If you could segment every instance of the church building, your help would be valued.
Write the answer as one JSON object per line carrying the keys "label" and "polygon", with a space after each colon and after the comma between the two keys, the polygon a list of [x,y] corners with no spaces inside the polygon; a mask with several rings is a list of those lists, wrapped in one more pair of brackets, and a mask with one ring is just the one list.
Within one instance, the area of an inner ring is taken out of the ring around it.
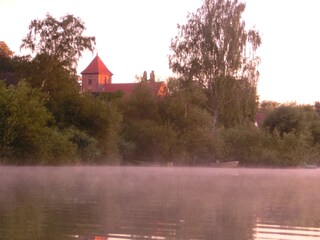
{"label": "church building", "polygon": [[[81,72],[82,78],[82,91],[85,92],[99,93],[106,92],[115,92],[119,91],[123,92],[125,96],[130,95],[133,91],[133,90],[137,83],[112,83],[112,78],[113,74],[106,66],[97,54],[96,56],[92,61],[87,67],[86,69]],[[148,81],[149,85],[156,95],[160,95],[160,96],[165,94],[165,88],[166,86],[164,82],[156,82],[154,78]]]}
{"label": "church building", "polygon": [[112,82],[112,74],[99,57],[97,54],[96,56],[83,72],[81,72],[82,78],[82,90],[85,92],[102,92],[106,84],[111,84]]}

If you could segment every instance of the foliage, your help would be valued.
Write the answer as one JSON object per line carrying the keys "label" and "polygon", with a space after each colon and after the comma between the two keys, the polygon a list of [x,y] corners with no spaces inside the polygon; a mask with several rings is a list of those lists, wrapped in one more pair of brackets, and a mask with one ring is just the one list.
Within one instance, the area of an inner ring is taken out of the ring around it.
{"label": "foliage", "polygon": [[68,138],[69,141],[76,145],[77,149],[77,155],[79,160],[84,163],[91,163],[99,157],[100,157],[101,152],[98,147],[97,144],[97,140],[94,138],[90,136],[83,131],[79,131],[81,130],[71,127],[66,129],[65,128],[64,132]]}
{"label": "foliage", "polygon": [[320,164],[320,129],[319,102],[315,106],[290,104],[284,105],[270,101],[261,102],[259,109],[266,117],[261,129],[253,125],[258,104],[256,85],[258,74],[256,67],[260,60],[254,54],[261,43],[260,35],[254,30],[246,31],[241,16],[245,8],[245,4],[229,0],[205,0],[203,6],[195,13],[189,16],[187,24],[179,27],[180,35],[173,40],[171,46],[173,53],[170,57],[170,67],[178,74],[178,78],[170,78],[167,83],[166,94],[160,97],[155,95],[149,82],[155,81],[155,75],[152,70],[149,80],[145,71],[131,96],[124,96],[123,92],[97,94],[96,95],[81,93],[74,70],[77,61],[84,49],[93,50],[94,38],[82,36],[84,26],[80,19],[67,15],[59,21],[49,15],[43,20],[35,20],[30,24],[29,33],[21,45],[35,52],[35,56],[12,57],[5,56],[6,61],[1,62],[0,70],[12,72],[22,80],[15,86],[8,87],[0,81],[0,162],[15,164],[40,164],[87,163],[115,164],[141,162],[156,162],[163,163],[172,162],[176,165],[205,165],[214,160],[239,160],[243,166],[268,166],[289,167],[302,165],[305,163]]}
{"label": "foliage", "polygon": [[243,127],[239,126],[235,128],[219,130],[220,144],[218,150],[221,155],[228,158],[240,160],[242,164],[247,165],[280,166],[280,167],[289,166],[298,166],[307,163],[317,163],[320,156],[319,141],[319,117],[315,110],[310,106],[285,105],[281,105],[268,114],[261,129],[254,127]]}
{"label": "foliage", "polygon": [[[122,134],[123,138],[121,144],[121,149],[126,161],[166,161],[169,155],[173,144],[172,140],[174,136],[174,133],[170,125],[160,122],[159,109],[159,100],[155,95],[147,82],[140,82],[135,88],[131,96],[125,99],[122,104],[122,108],[124,120],[124,125]],[[130,155],[130,159],[126,159],[128,155]]]}
{"label": "foliage", "polygon": [[20,63],[21,66],[20,71],[21,76],[26,79],[32,87],[40,88],[43,92],[52,96],[56,93],[62,91],[72,91],[78,93],[80,89],[79,85],[77,82],[77,76],[71,72],[65,69],[61,62],[56,61],[52,56],[45,54],[38,54],[32,59],[25,59],[24,63]]}
{"label": "foliage", "polygon": [[160,112],[163,122],[169,122],[175,130],[176,137],[175,144],[173,147],[176,162],[184,158],[184,164],[201,164],[213,160],[214,157],[213,138],[211,131],[212,126],[210,121],[211,117],[206,108],[207,98],[199,84],[195,83],[185,86],[181,85],[181,82],[177,79],[171,79],[168,83],[168,93],[164,98],[160,104]]}
{"label": "foliage", "polygon": [[1,158],[5,158],[10,156],[12,154],[13,150],[11,146],[10,146],[15,137],[14,124],[15,126],[15,116],[11,112],[15,111],[15,107],[12,103],[14,99],[13,100],[13,96],[9,90],[5,87],[4,82],[0,82],[0,110],[1,108],[0,115],[0,154]]}
{"label": "foliage", "polygon": [[131,122],[127,124],[124,130],[125,131],[126,141],[133,144],[133,148],[131,150],[130,159],[124,159],[127,161],[134,161],[157,162],[165,162],[173,160],[170,157],[172,153],[171,150],[174,144],[174,140],[175,134],[171,126],[167,124],[162,124],[155,121],[146,119],[147,120],[136,120]]}
{"label": "foliage", "polygon": [[219,157],[224,160],[239,160],[242,166],[262,166],[285,167],[289,167],[302,165],[305,163],[315,163],[320,156],[319,149],[309,144],[308,138],[304,135],[297,136],[293,133],[284,134],[281,138],[279,133],[275,132],[272,135],[260,129],[253,126],[247,126],[243,125],[227,129],[219,129],[217,132],[216,146]]}
{"label": "foliage", "polygon": [[[84,50],[88,49],[92,51],[94,46],[95,41],[94,37],[86,37],[82,36],[84,25],[81,20],[70,15],[62,16],[61,21],[54,19],[49,13],[44,20],[35,20],[31,22],[29,29],[29,33],[23,40],[22,47],[31,49],[36,55],[33,57],[29,56],[19,57],[11,60],[14,71],[22,78],[26,79],[27,83],[36,91],[40,90],[42,93],[41,103],[50,116],[50,122],[48,125],[50,131],[54,129],[60,134],[47,133],[47,136],[51,136],[53,143],[55,139],[66,146],[73,147],[70,151],[70,159],[79,158],[77,159],[84,162],[97,161],[106,155],[106,154],[119,157],[117,145],[120,137],[121,114],[108,102],[121,98],[122,94],[100,97],[96,97],[84,94],[80,94],[80,87],[77,82],[78,78],[75,74],[76,63]],[[43,152],[55,151],[54,146],[51,150],[49,145],[45,147],[46,142],[43,140]],[[28,157],[26,152],[21,152],[21,158]],[[13,152],[22,151],[23,146],[18,147]],[[39,151],[34,151],[28,155],[35,156]],[[27,144],[25,149],[32,149]],[[46,130],[46,125],[42,127]],[[64,155],[68,157],[69,153]],[[63,136],[59,141],[59,137]]]}
{"label": "foliage", "polygon": [[281,105],[279,104],[281,103],[279,103],[275,101],[269,101],[265,100],[261,102],[259,108],[260,111],[265,112],[267,113],[272,111]]}
{"label": "foliage", "polygon": [[98,94],[98,98],[106,102],[112,102],[120,99],[125,96],[124,95],[123,91],[119,90],[115,92],[103,92]]}
{"label": "foliage", "polygon": [[171,79],[168,83],[168,89],[169,93],[164,97],[164,101],[162,103],[162,115],[167,119],[178,127],[183,128],[188,128],[191,124],[196,125],[204,123],[205,122],[195,122],[195,120],[202,121],[196,118],[197,114],[194,113],[195,109],[205,109],[206,105],[207,98],[203,91],[203,89],[196,83],[191,84],[186,86],[182,85],[179,79]]}
{"label": "foliage", "polygon": [[122,159],[120,151],[120,146],[122,139],[121,133],[123,126],[123,117],[122,113],[119,108],[117,101],[110,101],[106,103],[106,107],[105,118],[106,116],[105,126],[106,132],[100,136],[98,138],[100,142],[101,150],[102,154],[104,157],[101,161],[106,163],[113,164],[119,164]]}
{"label": "foliage", "polygon": [[36,88],[32,88],[22,81],[15,87],[7,87],[1,82],[0,89],[0,106],[2,110],[0,114],[0,157],[2,163],[29,164],[53,164],[83,162],[88,163],[118,164],[124,161],[128,163],[141,162],[152,162],[163,163],[172,162],[176,165],[205,165],[214,160],[239,160],[242,166],[268,166],[289,167],[302,165],[306,163],[319,163],[320,155],[320,117],[312,106],[284,105],[275,108],[267,117],[265,124],[262,128],[255,127],[252,123],[245,122],[232,127],[218,127],[215,136],[211,134],[211,116],[206,107],[207,97],[201,86],[197,82],[185,85],[178,79],[171,78],[168,83],[167,94],[161,97],[155,96],[147,85],[138,85],[134,92],[130,97],[107,99],[101,96],[96,97],[88,94],[81,94],[75,95],[68,90],[59,97],[55,111],[51,108],[47,108],[47,96]]}
{"label": "foliage", "polygon": [[10,49],[5,42],[1,41],[0,42],[0,58],[12,58],[13,54],[14,54]]}
{"label": "foliage", "polygon": [[217,135],[215,139],[217,152],[218,156],[223,159],[230,159],[239,160],[242,165],[269,166],[289,167],[302,165],[306,163],[310,163],[314,164],[319,163],[320,152],[319,143],[319,132],[320,120],[318,115],[313,107],[301,105],[281,105],[270,112],[265,121],[262,128],[258,128],[251,125],[239,125],[235,127],[227,129],[221,128],[217,131]]}
{"label": "foliage", "polygon": [[56,61],[57,61],[70,71],[74,72],[79,58],[82,56],[82,52],[87,49],[93,52],[95,41],[95,37],[88,37],[82,36],[85,26],[81,19],[69,14],[61,17],[60,21],[56,19],[49,14],[47,14],[45,19],[41,20],[37,19],[32,21],[29,26],[29,32],[23,40],[21,47],[30,49],[31,51],[41,55],[42,54],[50,56]]}
{"label": "foliage", "polygon": [[232,77],[217,78],[216,81],[215,86],[216,90],[213,94],[213,103],[217,110],[217,120],[219,125],[227,128],[234,127],[239,124],[243,124],[249,122],[254,122],[256,116],[258,105],[256,90],[257,89],[253,87],[245,80],[237,80]]}
{"label": "foliage", "polygon": [[318,114],[320,114],[320,102],[318,101],[316,101],[314,105],[315,105],[315,109]]}
{"label": "foliage", "polygon": [[298,135],[308,132],[311,128],[310,123],[314,124],[320,120],[319,116],[318,116],[313,108],[309,106],[282,105],[273,111],[268,114],[262,126],[264,129],[270,133],[272,133],[275,131],[279,132],[281,138],[284,134],[291,133]]}
{"label": "foliage", "polygon": [[15,87],[6,88],[2,82],[0,86],[1,96],[0,103],[2,111],[0,116],[1,126],[0,134],[1,138],[0,148],[1,150],[0,157],[4,160],[8,158],[14,159],[18,163],[46,162],[53,163],[62,160],[64,158],[71,160],[75,158],[74,146],[66,138],[62,133],[55,128],[50,126],[53,120],[52,116],[43,105],[43,97],[40,92],[27,86],[25,82],[21,82]]}
{"label": "foliage", "polygon": [[267,130],[267,131],[271,133],[275,131],[275,130],[280,133],[280,136],[282,136],[286,133],[294,133],[298,134],[301,130],[302,126],[301,125],[302,117],[298,110],[295,108],[288,106],[281,106],[269,114],[265,120],[263,124],[263,128]]}
{"label": "foliage", "polygon": [[13,53],[9,48],[5,42],[1,41],[0,42],[0,73],[3,72],[12,72],[12,63],[11,58],[12,60]]}
{"label": "foliage", "polygon": [[152,70],[150,73],[149,80],[148,78],[147,71],[144,71],[142,76],[136,75],[136,77],[135,77],[137,81],[137,82],[142,83],[144,82],[145,83],[149,81],[150,82],[155,82],[156,80],[155,72]]}
{"label": "foliage", "polygon": [[320,120],[315,120],[317,121],[312,121],[310,124],[309,130],[310,132],[310,139],[311,143],[313,146],[319,144],[320,144]]}
{"label": "foliage", "polygon": [[122,96],[118,95],[106,96],[97,98],[87,94],[80,94],[80,87],[77,82],[78,78],[75,74],[75,69],[77,62],[83,51],[87,49],[93,51],[95,42],[95,38],[82,36],[85,29],[83,22],[72,15],[67,15],[56,21],[49,13],[45,19],[32,21],[29,27],[29,33],[23,40],[21,47],[29,48],[31,51],[36,53],[35,57],[22,59],[16,65],[16,69],[24,79],[25,78],[32,87],[40,89],[44,93],[45,99],[44,104],[54,117],[55,124],[66,136],[69,142],[75,146],[78,159],[84,162],[96,161],[106,154],[117,153],[118,151],[114,146],[117,142],[117,134],[119,127],[116,127],[117,118],[121,119],[121,116],[109,105],[105,101],[112,101]]}
{"label": "foliage", "polygon": [[[117,103],[118,97],[112,100],[109,99],[107,102],[105,98],[92,96],[91,94],[75,94],[66,90],[66,92],[62,92],[60,96],[57,96],[53,106],[48,107],[53,113],[61,129],[73,129],[72,133],[76,135],[70,139],[73,142],[77,144],[80,157],[84,162],[97,161],[108,163],[118,161],[120,161],[119,150],[120,134],[122,126],[122,114],[118,109]],[[86,145],[78,144],[80,142],[86,142]]]}
{"label": "foliage", "polygon": [[148,82],[141,82],[136,85],[131,96],[124,100],[123,104],[123,108],[128,119],[137,119],[141,120],[145,119],[156,120],[159,116],[158,117],[157,101],[156,97],[151,88]]}
{"label": "foliage", "polygon": [[[58,62],[54,62],[50,56],[43,54],[38,54],[34,59],[25,61],[20,69],[22,74],[33,87],[40,89],[45,94],[45,105],[54,117],[57,127],[62,130],[75,127],[82,134],[88,134],[88,137],[96,138],[99,144],[105,136],[107,125],[107,114],[105,105],[103,101],[90,95],[80,94],[80,89],[75,76],[67,70]],[[86,159],[87,157],[80,157],[80,159]],[[98,156],[99,154],[94,155]]]}
{"label": "foliage", "polygon": [[264,133],[259,129],[251,125],[241,125],[236,127],[227,129],[223,128],[218,129],[217,134],[215,141],[218,155],[221,160],[236,160],[241,162],[241,165],[258,165],[265,162],[266,158],[268,158],[265,149],[271,142],[271,137]]}
{"label": "foliage", "polygon": [[[230,98],[220,98],[221,95],[228,96],[234,96],[232,90],[238,88],[237,92],[243,91],[242,96],[251,95],[240,104],[244,106],[250,100],[249,105],[245,108],[253,108],[249,112],[254,112],[257,104],[255,88],[258,77],[258,72],[256,68],[259,62],[259,58],[255,56],[255,52],[261,43],[261,39],[258,33],[254,30],[246,31],[245,24],[241,17],[245,9],[245,4],[229,0],[205,0],[203,6],[195,13],[189,15],[187,24],[182,26],[178,26],[180,31],[178,36],[172,40],[171,47],[173,53],[169,58],[170,67],[173,71],[181,76],[186,81],[198,81],[207,91],[209,103],[209,108],[213,115],[213,124],[217,124],[218,116],[223,114],[221,112],[230,101]],[[235,84],[229,90],[230,79],[239,80],[246,82],[245,87]],[[243,116],[247,118],[246,111]],[[253,118],[250,113],[249,118]]]}
{"label": "foliage", "polygon": [[[12,87],[8,89],[3,86],[1,97],[1,101],[2,111],[0,115],[2,123],[0,129],[0,136],[2,136],[1,151],[1,158],[16,159],[24,159],[25,163],[33,163],[46,162],[52,164],[59,163],[59,161],[67,162],[76,160],[84,162],[96,162],[102,158],[109,161],[120,160],[118,144],[120,140],[120,133],[122,118],[121,114],[112,103],[106,103],[102,99],[89,95],[81,94],[72,86],[68,87],[69,82],[62,81],[62,86],[56,85],[57,88],[47,93],[40,93],[39,89],[27,87],[25,83],[21,82],[16,88]],[[42,115],[45,118],[35,127],[31,126],[39,121]],[[35,78],[30,78],[30,82]],[[104,157],[108,155],[108,160]],[[34,140],[27,140],[30,138]]]}

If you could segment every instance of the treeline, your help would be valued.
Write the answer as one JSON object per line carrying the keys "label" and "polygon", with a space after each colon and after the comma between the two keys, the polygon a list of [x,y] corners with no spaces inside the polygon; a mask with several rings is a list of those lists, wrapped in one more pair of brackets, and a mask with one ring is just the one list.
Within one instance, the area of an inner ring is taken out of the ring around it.
{"label": "treeline", "polygon": [[[285,167],[302,166],[306,164],[320,164],[320,120],[319,111],[312,105],[281,104],[273,102],[261,102],[259,112],[263,118],[258,127],[250,126],[238,126],[228,129],[222,129],[219,135],[222,139],[219,149],[220,154],[225,157],[229,157],[239,160],[243,165],[258,166],[276,166]],[[316,107],[320,104],[316,102]]]}
{"label": "treeline", "polygon": [[297,105],[281,105],[270,102],[262,102],[260,109],[264,119],[258,128],[250,119],[237,124],[220,122],[213,132],[211,119],[212,115],[207,109],[207,97],[200,85],[181,86],[179,79],[169,79],[166,96],[155,96],[147,82],[138,84],[133,93],[127,97],[120,93],[94,95],[79,93],[78,88],[62,88],[49,95],[30,85],[27,80],[20,80],[16,86],[7,86],[1,80],[0,89],[0,154],[2,164],[135,164],[139,162],[152,162],[163,163],[172,162],[176,165],[206,165],[213,161],[239,160],[243,166],[297,166],[307,163],[318,163],[320,156],[320,116],[313,106]]}
{"label": "treeline", "polygon": [[0,121],[0,152],[1,162],[7,164],[64,164],[73,163],[132,164],[139,162],[173,162],[177,164],[196,163],[212,160],[214,151],[210,120],[210,115],[205,109],[205,97],[202,90],[197,86],[187,89],[175,90],[164,97],[157,97],[146,82],[138,84],[131,96],[125,97],[119,92],[111,94],[103,93],[97,96],[81,93],[70,84],[67,89],[60,87],[53,92],[46,93],[39,90],[39,88],[30,86],[31,78],[27,80],[20,80],[17,85],[6,86],[3,80],[0,85],[0,106],[1,110]]}
{"label": "treeline", "polygon": [[[178,27],[180,32],[172,41],[171,46],[172,53],[169,57],[169,65],[177,77],[168,79],[165,96],[155,96],[144,74],[131,95],[126,97],[120,92],[110,94],[102,93],[96,95],[81,93],[76,72],[76,66],[79,58],[84,50],[94,51],[95,38],[82,36],[85,28],[83,22],[72,15],[67,15],[58,20],[48,14],[45,19],[32,21],[27,35],[22,41],[21,47],[31,50],[33,56],[16,56],[4,44],[0,45],[0,81],[0,102],[0,163],[5,164],[135,164],[142,162],[171,163],[175,165],[206,165],[214,161],[238,160],[244,166],[297,166],[307,163],[319,163],[320,151],[320,117],[314,106],[285,105],[269,102],[259,104],[256,88],[259,75],[257,69],[260,59],[254,54],[262,42],[259,33],[254,30],[247,31],[241,16],[246,6],[238,1],[226,0],[217,1],[205,0],[202,7],[189,16],[186,24]],[[259,117],[258,126],[255,124],[257,113]]]}

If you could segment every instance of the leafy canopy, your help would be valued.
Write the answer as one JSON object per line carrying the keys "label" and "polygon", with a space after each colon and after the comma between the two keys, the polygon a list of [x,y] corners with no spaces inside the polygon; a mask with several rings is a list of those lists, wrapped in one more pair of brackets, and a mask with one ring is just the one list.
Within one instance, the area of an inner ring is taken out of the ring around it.
{"label": "leafy canopy", "polygon": [[53,126],[54,120],[50,112],[44,107],[44,96],[41,92],[34,88],[29,87],[24,81],[21,81],[15,86],[6,87],[4,83],[0,81],[0,106],[2,110],[0,116],[0,161],[7,158],[11,159],[15,159],[16,163],[28,163],[41,162],[56,163],[64,158],[72,160],[75,155],[74,145],[69,141],[64,134],[59,131]]}
{"label": "leafy canopy", "polygon": [[[169,57],[169,64],[174,73],[178,74],[184,81],[189,82],[195,81],[200,83],[208,94],[208,107],[213,115],[213,125],[215,125],[219,119],[228,119],[228,116],[221,116],[225,111],[226,106],[246,106],[233,109],[229,109],[228,112],[234,112],[240,116],[232,116],[240,122],[244,118],[251,120],[257,107],[256,84],[259,75],[257,69],[260,60],[255,53],[261,43],[261,39],[258,32],[254,30],[246,30],[244,20],[242,20],[242,14],[245,9],[245,4],[240,3],[236,0],[205,0],[202,6],[194,13],[188,16],[188,20],[186,24],[182,26],[178,25],[179,35],[174,38],[171,43],[171,49],[173,53]],[[241,82],[236,83],[239,79]]]}
{"label": "leafy canopy", "polygon": [[82,52],[87,49],[93,52],[95,43],[95,37],[86,37],[82,35],[85,28],[84,24],[81,19],[69,14],[65,16],[61,17],[60,21],[56,19],[49,14],[47,14],[45,19],[41,20],[37,19],[32,21],[29,26],[29,32],[26,37],[22,40],[23,42],[20,48],[29,48],[33,53],[49,55],[60,62],[69,70],[75,71],[77,65],[78,59],[82,56]]}
{"label": "leafy canopy", "polygon": [[11,58],[13,55],[14,54],[7,45],[4,41],[0,41],[0,58]]}
{"label": "leafy canopy", "polygon": [[232,76],[238,78],[246,77],[255,80],[257,76],[257,72],[256,67],[259,62],[259,58],[255,56],[255,52],[261,43],[261,39],[258,33],[254,30],[247,31],[245,27],[245,22],[240,18],[245,9],[245,4],[230,0],[205,0],[203,6],[194,13],[188,16],[188,21],[186,25],[178,26],[180,33],[172,40],[171,47],[173,53],[169,58],[170,66],[174,72],[185,76],[187,79],[196,80],[206,84],[214,82],[217,77],[226,76]]}

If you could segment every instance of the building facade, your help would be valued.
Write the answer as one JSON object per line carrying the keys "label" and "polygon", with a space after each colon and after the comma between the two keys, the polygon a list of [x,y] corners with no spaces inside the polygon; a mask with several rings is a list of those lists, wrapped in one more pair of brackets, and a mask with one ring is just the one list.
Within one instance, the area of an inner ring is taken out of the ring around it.
{"label": "building facade", "polygon": [[[82,91],[85,92],[99,93],[106,92],[116,92],[121,91],[126,96],[130,95],[133,91],[137,83],[112,83],[112,77],[113,75],[103,62],[97,54],[96,56],[92,61],[87,67],[86,69],[81,72],[82,78]],[[155,94],[160,96],[165,94],[165,90],[166,86],[164,82],[156,82],[153,71],[153,76],[151,80],[147,81],[146,83]]]}
{"label": "building facade", "polygon": [[107,68],[98,55],[96,55],[96,56],[89,65],[88,65],[86,69],[81,72],[82,78],[82,91],[87,92],[102,92],[106,85],[108,84],[112,84],[112,75],[113,75],[108,68]]}

